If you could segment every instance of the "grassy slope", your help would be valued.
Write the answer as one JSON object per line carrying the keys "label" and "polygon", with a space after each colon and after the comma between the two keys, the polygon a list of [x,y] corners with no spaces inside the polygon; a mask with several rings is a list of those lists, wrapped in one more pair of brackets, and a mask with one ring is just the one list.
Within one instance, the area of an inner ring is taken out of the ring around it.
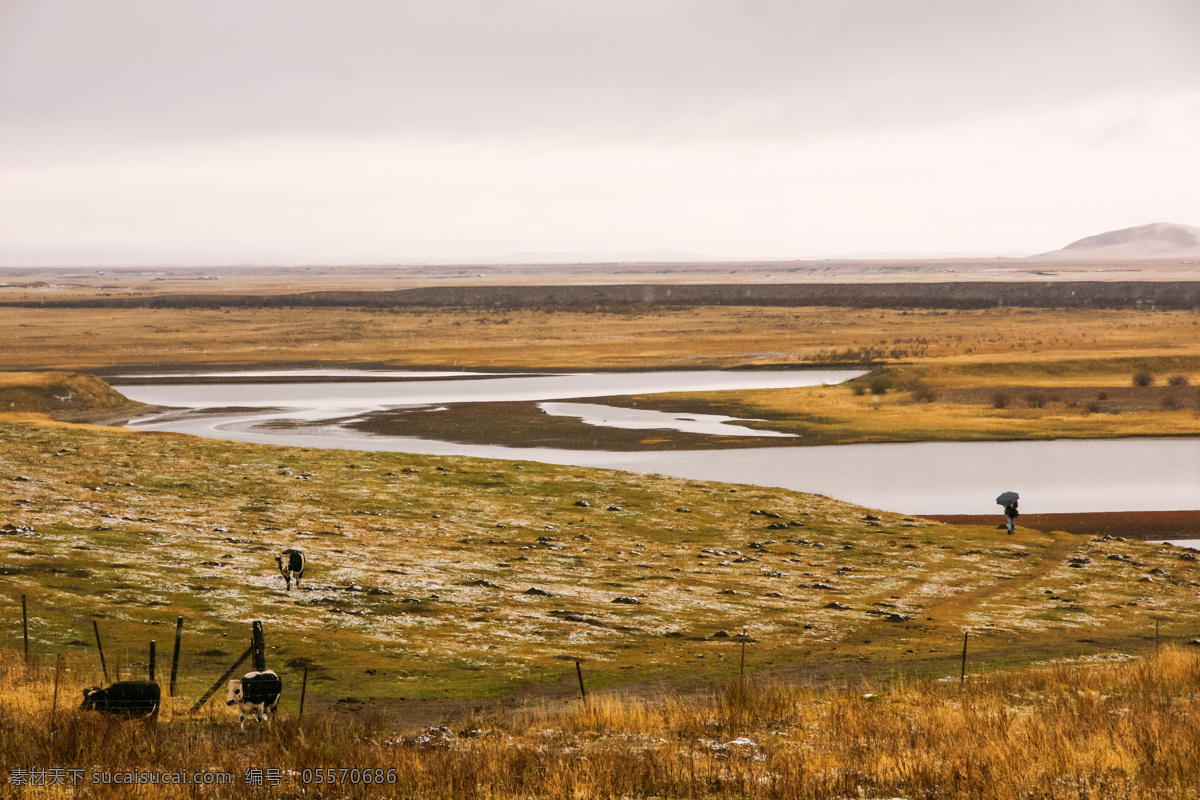
{"label": "grassy slope", "polygon": [[135,412],[145,406],[131,401],[115,390],[104,381],[93,376],[66,372],[0,372],[0,414],[52,414],[57,417],[68,419],[91,416],[116,415]]}
{"label": "grassy slope", "polygon": [[[951,674],[964,625],[973,629],[975,658],[998,665],[1066,654],[1144,649],[1152,617],[1164,616],[1169,635],[1188,635],[1186,619],[1200,611],[1196,565],[1168,546],[1023,531],[1011,538],[993,529],[940,525],[884,513],[872,521],[858,508],[811,495],[602,471],[455,458],[262,447],[177,436],[3,423],[0,427],[0,524],[33,526],[34,530],[0,533],[0,589],[17,610],[21,593],[29,597],[34,652],[44,659],[61,651],[74,671],[96,670],[91,619],[100,618],[110,663],[140,674],[150,638],[166,653],[176,615],[186,616],[182,694],[195,698],[246,646],[249,620],[264,619],[271,649],[269,662],[285,674],[293,697],[302,665],[312,663],[309,691],[318,699],[503,696],[518,690],[570,694],[574,659],[581,659],[593,687],[667,680],[681,686],[727,676],[737,669],[738,642],[713,635],[749,629],[751,670],[830,676],[909,670],[922,674]],[[312,564],[303,590],[284,593],[272,556],[289,544],[304,547]],[[4,639],[19,644],[19,618],[10,612]],[[791,520],[802,525],[774,531],[767,525]],[[1067,563],[1074,556],[1092,559],[1080,570]],[[636,597],[638,605],[613,604],[616,597]],[[552,593],[549,598],[524,593],[533,586]]]}

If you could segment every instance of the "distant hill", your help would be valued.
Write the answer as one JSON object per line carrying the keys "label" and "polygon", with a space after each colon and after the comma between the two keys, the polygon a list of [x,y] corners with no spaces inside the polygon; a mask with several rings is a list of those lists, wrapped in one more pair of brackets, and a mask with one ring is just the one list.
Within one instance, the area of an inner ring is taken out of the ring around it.
{"label": "distant hill", "polygon": [[1101,259],[1122,259],[1131,260],[1154,259],[1200,259],[1200,228],[1170,223],[1154,223],[1108,232],[1080,239],[1059,250],[1041,254],[1034,258],[1078,259],[1082,260]]}

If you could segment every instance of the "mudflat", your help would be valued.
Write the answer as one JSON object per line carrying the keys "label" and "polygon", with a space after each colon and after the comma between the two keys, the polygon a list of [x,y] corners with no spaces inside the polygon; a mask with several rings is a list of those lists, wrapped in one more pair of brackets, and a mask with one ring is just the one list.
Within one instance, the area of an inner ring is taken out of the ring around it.
{"label": "mudflat", "polygon": [[[1022,514],[1017,518],[1020,527],[1043,532],[1062,531],[1083,535],[1156,541],[1200,539],[1200,511],[1192,510],[1174,511],[1146,511],[1087,513]],[[954,525],[1004,526],[1002,513],[991,515],[925,515],[927,519]]]}

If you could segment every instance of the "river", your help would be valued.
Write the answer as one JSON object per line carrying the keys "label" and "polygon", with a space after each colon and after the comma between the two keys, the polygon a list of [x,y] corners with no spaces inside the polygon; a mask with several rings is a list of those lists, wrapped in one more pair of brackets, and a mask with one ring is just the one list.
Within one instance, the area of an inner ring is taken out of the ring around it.
{"label": "river", "polygon": [[[813,492],[869,507],[911,514],[984,514],[998,512],[993,498],[1009,488],[1020,492],[1025,513],[1179,510],[1200,509],[1200,439],[1063,440],[1024,442],[957,442],[673,451],[624,452],[483,446],[361,433],[331,422],[386,408],[507,400],[546,401],[663,392],[792,387],[838,383],[862,373],[847,371],[777,371],[590,373],[570,375],[454,375],[430,380],[427,373],[391,373],[388,380],[370,380],[376,373],[342,374],[337,381],[268,383],[209,383],[159,384],[120,381],[120,390],[132,400],[187,409],[187,413],[158,414],[130,422],[132,428],[174,431],[224,439],[295,446],[487,457],[615,469]],[[719,435],[745,432],[730,418],[711,415],[672,415],[649,411],[645,417],[596,404],[547,402],[542,410],[577,417],[590,424],[670,427]],[[305,427],[278,429],[264,424],[281,419],[306,422]],[[289,373],[276,373],[272,380],[289,380]]]}

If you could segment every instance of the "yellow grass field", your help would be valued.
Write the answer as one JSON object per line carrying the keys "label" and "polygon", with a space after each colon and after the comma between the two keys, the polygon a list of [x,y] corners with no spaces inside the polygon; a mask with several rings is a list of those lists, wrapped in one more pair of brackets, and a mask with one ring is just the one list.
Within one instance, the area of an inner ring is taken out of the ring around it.
{"label": "yellow grass field", "polygon": [[378,719],[286,714],[268,731],[247,731],[186,715],[178,703],[167,702],[156,725],[105,719],[72,708],[82,684],[47,667],[27,669],[9,652],[0,652],[0,761],[6,774],[0,797],[81,796],[100,798],[301,798],[310,797],[516,800],[520,798],[748,798],[814,800],[825,798],[974,798],[996,800],[1052,798],[1189,800],[1200,792],[1198,680],[1200,655],[1168,647],[1157,657],[1125,661],[1070,662],[970,676],[966,682],[858,680],[828,688],[734,680],[708,694],[649,702],[607,695],[513,714],[487,710],[407,735],[392,734]]}
{"label": "yellow grass field", "polygon": [[970,364],[1162,357],[1200,357],[1200,316],[1189,312],[1052,310],[1003,308],[980,311],[915,311],[815,308],[704,307],[593,312],[529,310],[494,312],[454,309],[363,310],[348,308],[230,309],[46,309],[6,308],[0,316],[0,341],[5,342],[1,364],[8,369],[34,368],[94,371],[122,364],[264,364],[319,363],[498,367],[518,369],[672,368],[874,361]]}

